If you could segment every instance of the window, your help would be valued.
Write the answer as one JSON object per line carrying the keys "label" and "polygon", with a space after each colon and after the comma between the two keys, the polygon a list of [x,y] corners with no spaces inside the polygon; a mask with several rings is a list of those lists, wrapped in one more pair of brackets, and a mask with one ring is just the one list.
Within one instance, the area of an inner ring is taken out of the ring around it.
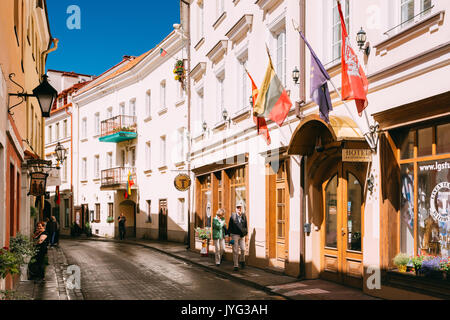
{"label": "window", "polygon": [[211,227],[212,217],[211,219],[212,209],[212,194],[211,173],[203,176],[198,177],[198,182],[200,186],[200,194],[201,198],[198,201],[198,207],[196,217],[195,225],[202,228],[207,227]]}
{"label": "window", "polygon": [[64,226],[65,228],[69,228],[70,226],[70,208],[69,199],[64,199],[65,217],[64,222]]}
{"label": "window", "polygon": [[[283,30],[277,35],[277,42],[276,54],[277,58],[276,63],[276,71],[279,78],[283,85],[284,86],[286,86],[286,32],[287,31]],[[246,74],[244,76],[248,77]],[[245,69],[244,72],[245,74]],[[247,93],[249,92],[248,90]]]}
{"label": "window", "polygon": [[136,148],[132,148],[131,151],[131,167],[133,167],[133,169],[136,165]]}
{"label": "window", "polygon": [[82,180],[87,180],[87,158],[83,158],[82,161],[82,169],[81,171],[82,175],[81,173]]}
{"label": "window", "polygon": [[224,76],[217,78],[216,91],[217,102],[216,105],[217,105],[216,118],[217,123],[219,123],[223,120],[222,113],[224,109]]}
{"label": "window", "polygon": [[126,163],[126,152],[125,150],[121,150],[121,163],[122,167],[125,167]]}
{"label": "window", "polygon": [[160,163],[161,167],[166,165],[166,136],[162,136],[160,139]]}
{"label": "window", "polygon": [[228,175],[230,176],[231,196],[231,208],[234,210],[238,202],[242,201],[243,205],[243,212],[245,212],[246,204],[246,187],[245,183],[246,179],[245,170],[246,170],[245,166],[234,169],[227,170]]}
{"label": "window", "polygon": [[249,80],[248,76],[246,72],[246,68],[247,62],[246,58],[243,60],[238,60],[238,82],[237,80],[238,88],[238,93],[237,97],[238,101],[237,106],[238,109],[235,111],[237,112],[244,109],[248,106],[249,102],[249,96],[251,95],[251,91],[249,87]]}
{"label": "window", "polygon": [[64,120],[63,124],[63,128],[64,138],[67,138],[68,136],[68,124],[67,120]]}
{"label": "window", "polygon": [[160,85],[160,109],[162,110],[166,108],[166,83],[164,80]]}
{"label": "window", "polygon": [[179,198],[178,201],[178,221],[180,224],[184,224],[185,222],[185,199],[183,198]]}
{"label": "window", "polygon": [[87,118],[83,118],[82,121],[82,136],[81,134],[82,139],[88,138],[87,137]]}
{"label": "window", "polygon": [[126,115],[125,108],[125,103],[121,103],[119,107],[119,110],[121,116]]}
{"label": "window", "polygon": [[218,18],[223,14],[224,10],[224,0],[216,0],[216,17]]}
{"label": "window", "polygon": [[114,203],[108,203],[108,217],[114,217]]}
{"label": "window", "polygon": [[[341,21],[338,9],[337,2],[333,1],[332,27],[332,61],[334,61],[341,57],[342,35]],[[344,17],[348,34],[351,34],[349,27],[349,0],[346,0],[341,2]]]}
{"label": "window", "polygon": [[63,166],[61,167],[63,167],[63,171],[62,182],[66,183],[68,178],[68,167],[67,162],[64,162]]}
{"label": "window", "polygon": [[59,141],[60,139],[60,128],[59,123],[56,123],[55,127],[55,131],[56,141]]}
{"label": "window", "polygon": [[107,119],[111,119],[113,116],[113,108],[111,107],[109,107],[107,111]]}
{"label": "window", "polygon": [[151,170],[151,144],[152,143],[148,142],[146,144],[146,167],[145,165],[146,170]]}
{"label": "window", "polygon": [[100,115],[101,114],[97,113],[95,115],[95,135],[99,135],[100,133]]}
{"label": "window", "polygon": [[401,24],[403,24],[403,27],[407,27],[414,22],[414,17],[420,15],[422,12],[422,16],[428,14],[432,11],[428,9],[432,7],[432,0],[401,0],[400,6]]}
{"label": "window", "polygon": [[100,176],[100,160],[99,155],[96,155],[94,158],[94,175],[95,179],[98,179]]}
{"label": "window", "polygon": [[50,126],[52,125],[48,126],[48,143],[52,143],[53,142],[52,133],[52,126]]}
{"label": "window", "polygon": [[151,117],[151,92],[149,89],[146,93],[146,117]]}
{"label": "window", "polygon": [[107,153],[107,159],[106,157],[107,162],[106,163],[106,167],[109,169],[113,168],[113,159],[112,152],[108,152],[110,153]]}
{"label": "window", "polygon": [[448,236],[448,211],[450,200],[450,146],[448,135],[449,123],[443,123],[432,126],[427,126],[408,129],[400,129],[390,132],[398,149],[401,182],[400,203],[400,251],[409,255],[419,255],[448,256],[450,247],[450,240]]}
{"label": "window", "polygon": [[146,201],[147,205],[147,221],[148,223],[152,223],[151,212],[151,200],[148,200]]}
{"label": "window", "polygon": [[197,26],[198,34],[197,32],[198,38],[198,40],[202,39],[204,36],[204,7],[203,3],[200,3],[199,2],[197,14],[198,12]]}
{"label": "window", "polygon": [[137,116],[136,115],[136,100],[134,99],[132,99],[129,104],[129,115],[133,117]]}
{"label": "window", "polygon": [[184,128],[180,128],[177,132],[177,155],[178,159],[180,162],[185,160],[184,149],[184,134],[185,130]]}
{"label": "window", "polygon": [[101,221],[101,211],[100,204],[98,203],[96,204],[95,205],[95,222],[98,223]]}

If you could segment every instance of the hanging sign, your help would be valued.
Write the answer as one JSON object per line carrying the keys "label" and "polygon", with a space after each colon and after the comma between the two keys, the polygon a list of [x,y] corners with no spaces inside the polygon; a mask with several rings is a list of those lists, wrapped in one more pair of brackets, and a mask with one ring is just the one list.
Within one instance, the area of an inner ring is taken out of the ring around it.
{"label": "hanging sign", "polygon": [[371,150],[365,149],[343,149],[342,152],[342,161],[345,162],[370,162],[372,158],[372,155]]}
{"label": "hanging sign", "polygon": [[35,196],[37,197],[44,196],[46,192],[46,183],[48,175],[47,173],[41,172],[33,172],[29,175],[31,176],[30,185],[30,190],[28,194],[29,195]]}
{"label": "hanging sign", "polygon": [[178,191],[186,191],[190,188],[191,184],[191,180],[189,176],[185,174],[179,174],[179,175],[175,177],[174,183],[175,187]]}

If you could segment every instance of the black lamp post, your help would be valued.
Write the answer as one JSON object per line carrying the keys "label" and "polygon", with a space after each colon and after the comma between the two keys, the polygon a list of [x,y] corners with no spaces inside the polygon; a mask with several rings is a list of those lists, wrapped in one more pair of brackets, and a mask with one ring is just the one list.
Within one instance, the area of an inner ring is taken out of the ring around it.
{"label": "black lamp post", "polygon": [[295,84],[298,84],[299,79],[300,75],[300,72],[296,66],[292,72],[292,77]]}
{"label": "black lamp post", "polygon": [[23,99],[22,101],[8,109],[8,113],[13,108],[17,106],[23,102],[29,97],[36,97],[39,103],[43,117],[46,118],[50,117],[50,113],[54,102],[58,95],[58,93],[49,83],[47,79],[47,75],[42,75],[42,81],[39,86],[34,89],[32,94],[25,93],[23,87],[19,85],[19,84],[12,80],[12,78],[16,74],[10,74],[9,77],[11,81],[22,89],[22,92],[14,94],[12,93],[8,94],[11,96],[15,96]]}

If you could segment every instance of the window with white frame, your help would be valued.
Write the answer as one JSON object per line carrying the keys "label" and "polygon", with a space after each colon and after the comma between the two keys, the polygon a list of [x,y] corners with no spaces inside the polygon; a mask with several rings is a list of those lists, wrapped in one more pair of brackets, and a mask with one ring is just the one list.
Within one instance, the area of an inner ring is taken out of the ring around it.
{"label": "window with white frame", "polygon": [[237,82],[238,88],[237,93],[237,109],[234,111],[238,112],[247,108],[249,104],[249,97],[251,93],[249,85],[249,79],[246,70],[247,60],[246,56],[238,60],[238,71],[237,73],[238,77]]}
{"label": "window with white frame", "polygon": [[151,117],[151,90],[148,90],[146,93],[146,117]]}
{"label": "window with white frame", "polygon": [[166,166],[166,136],[161,136],[160,139],[160,165],[161,167]]}
{"label": "window with white frame", "polygon": [[68,166],[67,162],[64,162],[63,165],[63,171],[62,182],[66,183],[68,179]]}
{"label": "window with white frame", "polygon": [[[332,54],[331,56],[333,62],[341,57],[342,35],[341,21],[338,9],[337,2],[333,0],[332,23]],[[341,4],[344,17],[348,34],[350,35],[349,12],[350,14],[349,0],[343,0]]]}
{"label": "window with white frame", "polygon": [[184,224],[185,222],[185,198],[179,198],[178,201],[178,221],[180,224]]}
{"label": "window with white frame", "polygon": [[82,158],[81,175],[82,180],[87,180],[87,158]]}
{"label": "window with white frame", "polygon": [[65,119],[63,123],[63,127],[64,137],[67,138],[68,136],[68,121],[66,120]]}
{"label": "window with white frame", "polygon": [[49,143],[53,142],[52,133],[52,126],[50,126],[52,125],[48,126],[48,143]]}
{"label": "window with white frame", "polygon": [[95,131],[95,135],[99,135],[100,133],[100,113],[96,113],[94,119],[95,117],[94,121],[95,123],[94,122],[95,129],[94,127]]}
{"label": "window with white frame", "polygon": [[107,110],[107,119],[111,119],[113,116],[113,107],[109,107]]}
{"label": "window with white frame", "polygon": [[184,137],[185,129],[184,127],[177,130],[177,157],[180,162],[185,160],[184,149],[185,151],[184,144]]}
{"label": "window with white frame", "polygon": [[108,152],[110,153],[107,153],[106,162],[106,167],[109,169],[113,168],[113,157],[112,152]]}
{"label": "window with white frame", "polygon": [[216,104],[217,108],[216,113],[216,119],[217,123],[221,122],[223,119],[222,115],[224,108],[224,78],[225,76],[226,75],[222,74],[216,78],[216,94],[217,100]]}
{"label": "window with white frame", "polygon": [[136,99],[132,99],[131,101],[130,99],[129,108],[129,114],[130,116],[135,117],[136,115]]}
{"label": "window with white frame", "polygon": [[136,148],[132,148],[131,151],[131,159],[130,164],[131,162],[131,167],[133,167],[133,169],[136,165]]}
{"label": "window with white frame", "polygon": [[98,179],[100,176],[100,159],[99,155],[96,155],[94,158],[94,175],[95,179]]}
{"label": "window with white frame", "polygon": [[82,136],[81,134],[82,139],[88,138],[87,137],[87,118],[83,118],[82,121]]}
{"label": "window with white frame", "polygon": [[216,18],[219,18],[224,12],[224,0],[216,0]]}
{"label": "window with white frame", "polygon": [[124,167],[125,167],[126,163],[126,151],[122,149],[121,152],[121,166]]}
{"label": "window with white frame", "polygon": [[146,155],[145,153],[146,159],[146,164],[145,166],[146,170],[151,170],[151,143],[150,141],[146,143]]}
{"label": "window with white frame", "polygon": [[166,107],[166,82],[164,81],[163,80],[160,84],[160,110],[164,110]]}
{"label": "window with white frame", "polygon": [[423,16],[428,14],[432,11],[430,9],[432,6],[432,0],[400,0],[400,21],[403,27],[407,27],[414,22],[414,17],[422,15]]}
{"label": "window with white frame", "polygon": [[55,127],[55,131],[56,141],[59,141],[60,139],[60,127],[59,123],[60,122],[56,123]]}
{"label": "window with white frame", "polygon": [[284,28],[283,30],[277,34],[276,39],[276,64],[275,68],[278,76],[284,87],[285,85],[286,87],[286,32]]}
{"label": "window with white frame", "polygon": [[198,40],[202,39],[204,36],[204,6],[203,2],[199,3],[198,4],[198,8],[197,15],[198,13],[197,26],[197,31]]}
{"label": "window with white frame", "polygon": [[119,107],[119,111],[120,115],[124,116],[125,114],[126,116],[125,108],[125,104],[124,102],[120,104]]}

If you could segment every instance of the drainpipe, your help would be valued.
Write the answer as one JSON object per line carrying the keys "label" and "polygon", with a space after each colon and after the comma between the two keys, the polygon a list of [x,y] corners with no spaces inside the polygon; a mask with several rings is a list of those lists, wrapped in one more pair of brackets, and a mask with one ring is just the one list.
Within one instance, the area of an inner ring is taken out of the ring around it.
{"label": "drainpipe", "polygon": [[72,98],[72,108],[71,112],[67,112],[67,107],[65,111],[69,116],[70,114],[71,126],[71,174],[71,178],[70,182],[71,186],[71,191],[70,202],[71,208],[70,213],[71,211],[69,222],[69,228],[71,227],[72,223],[73,216],[74,210],[73,212],[74,208],[73,202],[74,204],[73,198],[74,200],[73,180],[73,119],[74,103]]}
{"label": "drainpipe", "polygon": [[[306,221],[305,217],[306,213],[306,206],[305,201],[306,197],[305,190],[305,176],[306,172],[305,165],[305,158],[302,156],[300,166],[301,183],[300,202],[300,220],[301,224],[300,231],[300,272],[299,277],[304,279],[306,275],[305,268],[305,256],[306,252],[305,247],[306,237],[304,227]],[[306,49],[305,43],[299,36],[300,40],[300,71],[302,75],[303,81],[300,81],[300,86],[299,98],[300,96],[299,108],[300,110],[301,101],[306,102],[306,61],[305,57]],[[304,35],[305,31],[306,7],[305,0],[299,0],[299,17],[300,29]]]}
{"label": "drainpipe", "polygon": [[[191,52],[190,48],[191,46],[190,23],[190,2],[186,2],[185,0],[180,0],[180,20],[183,27],[183,4],[187,5],[187,15],[186,30],[184,30],[184,34],[187,33],[187,76],[186,80],[187,84],[186,88],[188,97],[187,132],[188,130],[188,174],[191,179],[191,162],[190,158],[191,150],[191,134],[190,136],[191,128],[191,79],[190,75],[191,67]],[[188,190],[188,218],[187,251],[191,248],[191,192],[192,185]]]}

